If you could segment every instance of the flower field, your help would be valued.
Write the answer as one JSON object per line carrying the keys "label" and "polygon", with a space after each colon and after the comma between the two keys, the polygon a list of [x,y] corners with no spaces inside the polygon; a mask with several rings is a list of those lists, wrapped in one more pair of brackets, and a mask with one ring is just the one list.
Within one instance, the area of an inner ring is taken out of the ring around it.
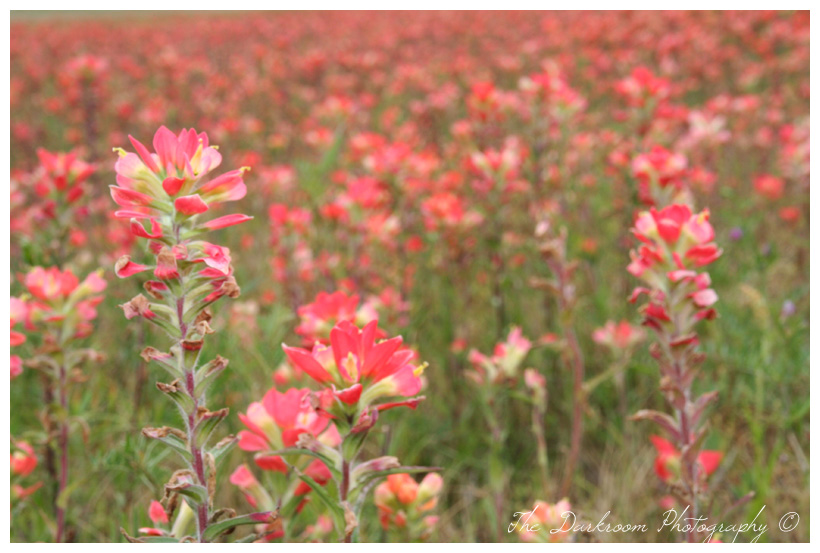
{"label": "flower field", "polygon": [[789,12],[374,12],[11,14],[10,318],[11,541],[19,542],[416,542],[809,541],[809,13]]}

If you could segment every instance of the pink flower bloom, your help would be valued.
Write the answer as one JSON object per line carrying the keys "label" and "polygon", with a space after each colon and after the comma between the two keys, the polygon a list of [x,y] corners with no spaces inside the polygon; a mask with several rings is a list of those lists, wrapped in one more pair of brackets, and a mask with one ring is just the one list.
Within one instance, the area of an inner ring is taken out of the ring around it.
{"label": "pink flower bloom", "polygon": [[[10,334],[10,346],[13,347],[23,344],[26,340],[26,336],[23,334],[14,330],[14,328],[18,323],[28,320],[29,308],[25,302],[19,298],[11,297],[10,300],[10,325],[11,329]],[[12,373],[14,373],[14,366],[12,366]]]}
{"label": "pink flower bloom", "polygon": [[713,242],[714,232],[709,220],[709,211],[705,210],[698,214],[693,214],[687,205],[673,204],[658,211],[653,208],[647,212],[642,212],[636,220],[633,232],[638,239],[645,244],[638,251],[637,255],[633,254],[633,265],[629,271],[640,277],[643,272],[657,265],[664,265],[668,270],[687,269],[686,262],[690,262],[690,267],[698,267],[709,264],[718,258],[722,253]]}
{"label": "pink flower bloom", "polygon": [[359,300],[359,295],[348,296],[344,291],[338,291],[331,294],[324,292],[319,292],[314,302],[299,307],[297,312],[301,320],[295,332],[313,341],[319,338],[324,334],[325,339],[329,338],[330,331],[339,321],[355,321]]}
{"label": "pink flower bloom", "polygon": [[167,524],[169,521],[168,515],[162,505],[156,500],[152,500],[148,511],[149,517],[154,524],[158,524],[163,523]]}
{"label": "pink flower bloom", "polygon": [[209,146],[207,133],[198,133],[193,129],[183,129],[177,136],[163,125],[156,132],[153,139],[154,154],[150,153],[146,147],[129,134],[129,139],[139,155],[140,159],[147,169],[156,174],[164,173],[168,176],[178,176],[180,172],[189,179],[201,177],[221,164],[222,157],[215,148]]}
{"label": "pink flower bloom", "polygon": [[[330,332],[330,347],[316,343],[312,351],[283,345],[284,350],[291,362],[321,384],[332,387],[332,395],[341,402],[348,405],[360,404],[364,409],[377,399],[394,396],[408,397],[418,393],[423,385],[420,376],[425,366],[415,367],[410,363],[415,356],[413,351],[401,348],[402,338],[398,337],[376,342],[378,332],[377,321],[370,322],[361,329],[348,321],[341,321]],[[392,406],[411,403],[403,402]]]}
{"label": "pink flower bloom", "polygon": [[229,482],[239,487],[240,489],[247,490],[259,484],[258,480],[255,477],[250,471],[246,465],[239,465],[231,475],[229,479]]}
{"label": "pink flower bloom", "polygon": [[552,505],[543,501],[536,501],[531,511],[520,514],[515,521],[515,529],[517,529],[522,540],[529,542],[539,541],[544,542],[565,542],[570,540],[573,534],[569,532],[570,528],[569,521],[564,518],[564,513],[571,511],[572,507],[566,498]]}
{"label": "pink flower bloom", "polygon": [[632,171],[634,176],[639,179],[656,180],[662,185],[668,184],[682,177],[687,166],[687,160],[684,155],[674,153],[656,144],[648,153],[637,155],[632,161]]}
{"label": "pink flower bloom", "polygon": [[[299,307],[298,312],[300,323],[296,329],[296,333],[305,337],[306,341],[311,344],[317,341],[324,343],[328,342],[331,330],[336,324],[342,321],[347,321],[355,324],[364,325],[378,319],[378,314],[368,302],[359,307],[359,295],[348,296],[345,292],[340,290],[333,293],[319,292],[314,302]],[[386,334],[380,330],[376,338],[383,338]]]}
{"label": "pink flower bloom", "polygon": [[[241,199],[246,194],[246,187],[242,177],[248,167],[228,172],[209,181],[204,180],[205,175],[220,165],[222,159],[216,148],[209,146],[208,135],[184,128],[177,136],[163,125],[154,135],[153,144],[155,153],[151,153],[140,141],[128,136],[137,153],[128,153],[121,149],[116,149],[120,156],[115,165],[117,176],[117,186],[111,186],[112,197],[120,205],[127,208],[134,208],[138,211],[125,210],[117,216],[140,218],[139,208],[147,208],[155,211],[159,229],[153,227],[150,234],[140,227],[131,226],[135,235],[151,239],[170,234],[174,216],[192,217],[208,211],[213,204]],[[243,217],[226,216],[203,228],[221,228],[248,220]]]}
{"label": "pink flower bloom", "polygon": [[608,320],[604,327],[596,329],[592,335],[593,340],[597,343],[613,349],[618,349],[622,350],[627,349],[646,338],[646,334],[642,328],[631,325],[628,321],[624,320],[618,323]]}
{"label": "pink flower bloom", "polygon": [[771,175],[765,174],[759,176],[754,179],[754,187],[756,192],[765,198],[771,200],[778,200],[783,196],[785,185],[783,179]]}
{"label": "pink flower bloom", "polygon": [[[658,454],[655,462],[655,471],[659,478],[664,482],[669,482],[680,470],[680,459],[681,455],[671,442],[657,435],[651,435],[650,439],[656,449]],[[700,469],[699,477],[703,479],[712,474],[718,467],[722,459],[722,453],[718,451],[704,450],[699,453],[697,462]]]}
{"label": "pink flower bloom", "polygon": [[[337,445],[340,439],[334,427],[329,425],[329,419],[321,416],[308,404],[307,397],[311,390],[306,388],[302,389],[292,388],[283,393],[272,387],[259,402],[250,403],[246,413],[238,416],[248,429],[239,432],[239,448],[248,451],[263,451],[280,449],[294,446],[301,434],[306,433],[331,446]],[[265,456],[257,459],[257,465],[266,470],[287,471],[287,465],[277,456]]]}
{"label": "pink flower bloom", "polygon": [[212,278],[216,277],[229,275],[231,271],[231,260],[230,251],[228,248],[203,241],[191,244],[189,249],[194,250],[193,262],[200,262],[205,264],[209,268],[214,270],[211,272],[203,271]]}
{"label": "pink flower bloom", "polygon": [[79,282],[77,278],[70,270],[62,271],[55,267],[45,269],[41,267],[35,267],[26,276],[24,282],[29,292],[36,298],[48,302],[67,298],[74,290],[78,286]]}
{"label": "pink flower bloom", "polygon": [[10,465],[12,474],[23,477],[29,475],[36,467],[38,463],[37,458],[32,447],[26,441],[18,441],[12,440],[15,451],[10,454]]}
{"label": "pink flower bloom", "polygon": [[19,356],[15,355],[10,355],[10,379],[12,380],[19,376],[23,371],[23,364],[22,360]]}
{"label": "pink flower bloom", "polygon": [[[62,271],[55,267],[47,268],[35,267],[24,277],[24,282],[33,299],[26,303],[26,325],[57,323],[62,325],[60,332],[67,338],[83,338],[93,330],[89,323],[97,316],[96,306],[102,301],[102,296],[96,295],[105,289],[106,283],[98,273],[92,273],[81,283],[70,270]],[[20,338],[13,335],[12,341]]]}
{"label": "pink flower bloom", "polygon": [[520,327],[513,327],[510,331],[506,340],[497,344],[491,357],[485,355],[474,349],[470,351],[468,358],[473,365],[473,371],[468,375],[474,380],[481,382],[489,381],[494,383],[515,380],[518,374],[518,370],[532,347],[532,343],[528,339],[524,338]]}
{"label": "pink flower bloom", "polygon": [[667,80],[657,77],[647,68],[643,66],[639,66],[634,68],[630,76],[616,83],[615,89],[618,93],[626,98],[631,106],[642,107],[650,100],[662,100],[667,98],[670,93],[670,85]]}
{"label": "pink flower bloom", "polygon": [[41,148],[36,151],[40,162],[40,167],[35,176],[34,188],[37,195],[44,198],[53,196],[54,191],[63,194],[68,203],[72,203],[83,195],[83,184],[96,168],[93,164],[89,164],[79,159],[76,153],[52,153]]}
{"label": "pink flower bloom", "polygon": [[543,390],[546,386],[546,380],[544,376],[535,369],[526,369],[524,372],[524,382],[526,387],[531,390],[535,391],[539,391]]}
{"label": "pink flower bloom", "polygon": [[436,230],[439,226],[452,227],[459,225],[465,219],[465,211],[463,203],[460,197],[450,192],[440,192],[424,200],[421,205],[421,210],[424,217],[425,227],[429,230]]}
{"label": "pink flower bloom", "polygon": [[[169,524],[169,518],[167,513],[159,501],[152,500],[148,510],[149,519],[156,525],[165,524]],[[149,536],[162,536],[166,535],[166,531],[164,529],[157,527],[143,527],[138,529],[140,533]]]}
{"label": "pink flower bloom", "polygon": [[649,152],[636,155],[632,161],[632,174],[637,179],[639,187],[639,194],[641,201],[648,205],[665,204],[664,200],[680,201],[687,197],[687,185],[686,180],[688,159],[683,155],[672,152],[656,144]]}
{"label": "pink flower bloom", "polygon": [[709,288],[710,280],[708,273],[698,273],[696,269],[711,263],[723,253],[713,241],[714,232],[709,220],[709,210],[694,215],[687,205],[674,204],[658,211],[653,208],[649,211],[641,213],[636,220],[633,232],[642,243],[638,250],[631,252],[632,261],[628,268],[629,272],[649,283],[652,289],[636,288],[630,300],[634,302],[641,293],[648,293],[650,302],[644,307],[645,324],[659,331],[671,325],[672,317],[669,311],[683,309],[677,304],[669,305],[670,297],[676,302],[689,301],[692,308],[693,314],[685,320],[679,320],[678,334],[672,338],[676,344],[695,343],[691,330],[698,320],[715,318],[716,313],[711,307],[717,300],[717,294]]}
{"label": "pink flower bloom", "polygon": [[396,529],[401,530],[408,529],[419,532],[419,535],[408,537],[424,539],[429,536],[437,521],[437,517],[429,516],[437,504],[443,483],[441,476],[436,473],[428,473],[419,485],[408,473],[391,474],[376,489],[374,493],[374,500],[379,512],[379,521],[385,530]]}

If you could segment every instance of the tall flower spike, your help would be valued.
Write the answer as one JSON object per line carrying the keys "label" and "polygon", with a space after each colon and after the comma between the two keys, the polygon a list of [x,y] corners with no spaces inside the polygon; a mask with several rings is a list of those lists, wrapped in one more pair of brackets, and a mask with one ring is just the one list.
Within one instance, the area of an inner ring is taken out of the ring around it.
{"label": "tall flower spike", "polygon": [[[12,297],[12,328],[17,320],[25,320],[27,330],[41,334],[40,346],[36,348],[32,357],[27,360],[27,365],[40,369],[45,377],[46,397],[52,397],[66,415],[70,413],[70,389],[77,371],[82,364],[89,361],[98,361],[103,357],[93,350],[77,348],[76,341],[88,337],[93,331],[92,323],[98,314],[96,308],[103,298],[101,294],[107,286],[100,271],[89,275],[81,282],[70,270],[63,271],[56,267],[34,267],[25,276],[23,281],[30,297],[26,302]],[[47,415],[44,420],[47,433],[56,437],[55,443],[59,460],[59,473],[56,463],[52,464],[54,471],[48,475],[54,482],[55,542],[63,542],[69,532],[65,499],[60,499],[69,485],[69,433],[71,425],[69,416],[52,418]],[[23,343],[26,337],[12,330],[12,345]],[[47,444],[47,457],[53,455]],[[12,376],[15,369],[12,357]]]}
{"label": "tall flower spike", "polygon": [[[343,320],[330,331],[330,346],[316,344],[311,351],[285,346],[284,351],[292,363],[319,383],[327,387],[321,393],[321,409],[340,422],[347,420],[351,425],[358,425],[361,418],[374,411],[379,411],[403,405],[415,407],[420,398],[413,398],[422,388],[421,375],[426,365],[416,366],[410,362],[416,357],[412,350],[402,348],[402,338],[396,337],[381,341],[375,341],[378,334],[377,321],[372,321],[360,329],[353,323]],[[384,401],[396,397],[412,398],[398,402]]]}
{"label": "tall flower spike", "polygon": [[[154,264],[146,265],[133,262],[126,255],[117,262],[115,272],[121,279],[150,269],[157,280],[145,282],[145,288],[152,299],[139,295],[122,305],[126,318],[142,317],[164,330],[173,342],[167,354],[148,347],[142,354],[145,358],[156,362],[169,372],[174,381],[170,384],[158,383],[157,387],[175,402],[183,415],[184,430],[165,427],[144,429],[142,434],[168,444],[179,453],[186,463],[184,470],[177,471],[165,487],[165,494],[174,504],[179,497],[185,502],[171,530],[161,530],[158,537],[184,540],[193,518],[196,538],[200,542],[211,541],[239,524],[256,524],[275,517],[270,513],[239,517],[214,525],[213,496],[215,491],[216,463],[237,440],[232,436],[217,441],[212,436],[214,429],[228,414],[227,408],[212,411],[205,405],[205,391],[228,364],[221,356],[208,363],[200,363],[200,353],[207,335],[212,333],[208,306],[223,296],[237,297],[239,293],[228,249],[199,239],[207,231],[247,221],[250,217],[239,214],[222,216],[217,224],[200,223],[197,218],[218,201],[242,198],[245,188],[240,176],[244,171],[228,173],[211,181],[206,180],[206,175],[221,164],[221,155],[209,144],[207,135],[190,129],[176,135],[162,126],[153,137],[154,153],[137,140],[130,136],[137,153],[119,152],[120,157],[116,164],[117,186],[111,186],[112,198],[122,207],[140,209],[136,211],[118,212],[118,216],[131,218],[130,229],[135,236],[149,240],[149,250],[155,254]],[[216,197],[208,192],[226,187],[243,192]],[[134,541],[150,541],[157,538],[157,532],[148,532],[146,536],[128,539]],[[152,504],[152,520],[163,519],[156,504]],[[138,221],[150,218],[150,232]]]}
{"label": "tall flower spike", "polygon": [[[645,325],[654,331],[659,341],[650,349],[660,366],[662,390],[675,416],[651,410],[638,411],[632,418],[654,421],[672,440],[652,436],[658,452],[656,470],[662,481],[672,484],[680,502],[691,507],[691,517],[703,515],[706,480],[720,462],[720,453],[700,449],[706,433],[703,417],[706,406],[717,397],[717,392],[707,392],[698,397],[693,396],[692,385],[704,356],[697,351],[699,339],[696,328],[700,320],[716,318],[713,306],[718,298],[710,286],[711,281],[708,273],[698,271],[719,258],[722,252],[713,241],[714,235],[707,210],[695,215],[685,204],[673,204],[659,210],[653,209],[639,214],[632,230],[641,245],[631,252],[630,273],[646,282],[649,286],[636,288],[629,301],[635,302],[644,294],[649,299],[641,308]],[[694,528],[687,536],[690,542],[700,539]]]}
{"label": "tall flower spike", "polygon": [[[240,448],[258,452],[255,459],[259,468],[281,471],[290,466],[303,483],[290,493],[296,498],[312,490],[328,506],[336,531],[347,543],[357,539],[359,520],[366,495],[377,481],[397,472],[427,472],[434,469],[422,467],[401,467],[397,458],[387,456],[356,463],[366,438],[382,411],[405,405],[414,409],[424,397],[416,396],[423,386],[421,375],[426,365],[414,366],[415,351],[402,347],[402,337],[381,340],[377,322],[373,320],[360,328],[346,317],[356,317],[358,298],[337,294],[322,297],[299,312],[310,332],[316,332],[334,314],[343,318],[330,330],[329,346],[316,342],[312,350],[282,346],[291,363],[322,386],[318,392],[294,389],[283,394],[271,389],[260,404],[252,404],[242,419],[249,431],[242,431]],[[332,481],[339,496],[332,499],[323,486]],[[284,505],[293,504],[286,495]],[[428,484],[436,479],[431,476]]]}

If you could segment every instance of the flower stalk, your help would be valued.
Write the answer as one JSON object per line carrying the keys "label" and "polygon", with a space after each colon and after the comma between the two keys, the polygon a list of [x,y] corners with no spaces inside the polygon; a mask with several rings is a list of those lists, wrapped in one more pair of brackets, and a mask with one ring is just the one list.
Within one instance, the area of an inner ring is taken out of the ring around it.
{"label": "flower stalk", "polygon": [[[207,335],[212,334],[210,305],[224,296],[236,299],[240,291],[233,274],[229,249],[199,239],[205,232],[248,221],[249,217],[239,214],[223,216],[203,223],[198,217],[218,204],[243,198],[246,190],[242,177],[246,169],[232,171],[208,180],[203,178],[221,163],[221,154],[209,144],[207,135],[190,129],[176,135],[162,126],[154,136],[155,154],[135,139],[130,138],[137,154],[118,150],[120,157],[116,164],[118,186],[111,186],[112,198],[124,209],[114,213],[117,217],[130,219],[132,234],[148,240],[155,259],[152,266],[139,264],[124,256],[117,261],[115,271],[120,279],[152,269],[155,280],[146,281],[144,287],[151,300],[140,294],[121,306],[127,319],[142,317],[165,331],[173,342],[168,353],[149,347],[142,352],[143,359],[155,362],[164,368],[173,380],[169,383],[158,382],[156,387],[176,404],[180,412],[184,428],[143,428],[143,436],[161,441],[177,452],[185,463],[184,468],[176,471],[165,486],[164,502],[170,510],[182,500],[193,512],[196,525],[195,542],[210,542],[239,525],[271,521],[276,513],[261,513],[219,521],[229,510],[214,510],[213,502],[216,486],[216,463],[237,440],[231,435],[216,441],[213,435],[216,426],[228,416],[228,409],[208,410],[205,391],[227,367],[227,360],[219,357],[200,365],[200,355]],[[131,541],[191,541],[190,536],[163,531],[138,538],[122,533]],[[188,525],[175,524],[171,531],[185,531]],[[150,230],[140,221],[148,219]]]}
{"label": "flower stalk", "polygon": [[560,496],[568,496],[581,454],[586,396],[584,385],[585,371],[584,358],[574,326],[575,309],[577,301],[573,277],[578,265],[578,261],[570,261],[567,256],[567,230],[563,228],[556,232],[549,219],[543,219],[536,227],[536,238],[541,239],[540,249],[543,259],[553,276],[552,280],[534,279],[533,285],[550,291],[556,299],[563,336],[561,352],[564,363],[571,369],[573,377],[572,392],[572,424],[570,436],[570,446],[565,466],[565,471],[560,490]]}
{"label": "flower stalk", "polygon": [[[639,249],[631,251],[632,261],[628,268],[629,272],[645,281],[650,287],[637,287],[630,298],[633,302],[645,294],[649,299],[641,308],[645,325],[654,331],[658,339],[649,351],[659,364],[661,376],[660,387],[674,415],[648,410],[638,411],[632,419],[655,421],[668,435],[680,453],[678,474],[670,489],[684,505],[688,505],[693,518],[701,517],[708,472],[701,449],[707,433],[703,417],[706,407],[717,398],[717,392],[708,392],[696,397],[692,389],[697,373],[697,367],[704,361],[704,355],[698,351],[699,338],[695,328],[700,321],[714,319],[717,314],[713,306],[719,297],[710,287],[709,273],[697,271],[716,260],[722,252],[713,242],[714,232],[709,220],[709,210],[696,214],[685,204],[673,204],[657,212],[654,208],[637,216],[633,232],[642,243]],[[698,541],[698,534],[694,524],[686,539],[690,542]]]}

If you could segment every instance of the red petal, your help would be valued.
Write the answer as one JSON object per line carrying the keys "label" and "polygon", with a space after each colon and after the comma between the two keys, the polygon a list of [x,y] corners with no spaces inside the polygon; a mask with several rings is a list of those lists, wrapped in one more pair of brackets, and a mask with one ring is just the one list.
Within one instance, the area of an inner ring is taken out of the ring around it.
{"label": "red petal", "polygon": [[130,256],[125,255],[121,257],[115,264],[115,274],[120,278],[125,278],[137,273],[150,269],[150,267],[145,265],[134,263],[130,261]]}
{"label": "red petal", "polygon": [[205,223],[203,226],[211,230],[215,230],[239,224],[253,219],[253,217],[242,214],[230,214],[212,220]]}
{"label": "red petal", "polygon": [[257,466],[262,470],[275,471],[286,473],[288,472],[288,467],[281,457],[277,456],[257,456],[254,460]]}
{"label": "red petal", "polygon": [[209,209],[207,205],[198,194],[181,197],[175,200],[174,205],[176,210],[185,215],[193,215],[203,213]]}
{"label": "red petal", "polygon": [[149,169],[158,174],[159,169],[152,157],[150,153],[145,146],[129,134],[129,139],[140,157]]}
{"label": "red petal", "polygon": [[130,225],[131,231],[133,235],[149,239],[156,239],[162,237],[163,235],[161,227],[155,218],[151,218],[151,232],[146,231],[142,224],[135,218],[131,218]]}
{"label": "red petal", "polygon": [[318,382],[323,383],[331,380],[331,376],[311,354],[303,349],[290,347],[283,344],[283,349],[290,360],[294,365],[307,373],[312,378]]}
{"label": "red petal", "polygon": [[712,474],[718,467],[722,459],[723,454],[717,451],[705,450],[700,453],[698,457],[699,462],[703,468],[706,475]]}
{"label": "red petal", "polygon": [[361,384],[357,383],[352,386],[344,390],[339,391],[335,392],[335,396],[342,402],[350,405],[354,404],[358,402],[362,392],[363,388]]}
{"label": "red petal", "polygon": [[186,179],[175,177],[168,177],[163,181],[162,186],[165,191],[169,196],[173,196],[177,194],[180,190]]}

